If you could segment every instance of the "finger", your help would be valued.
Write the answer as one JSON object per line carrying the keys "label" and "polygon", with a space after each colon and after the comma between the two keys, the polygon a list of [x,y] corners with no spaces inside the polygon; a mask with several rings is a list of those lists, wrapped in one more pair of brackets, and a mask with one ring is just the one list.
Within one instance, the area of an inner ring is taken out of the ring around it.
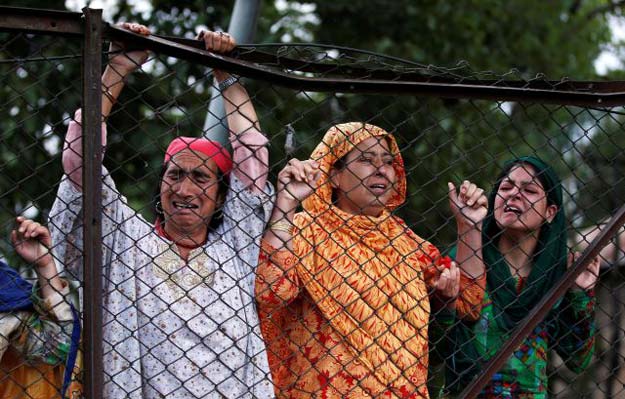
{"label": "finger", "polygon": [[601,261],[599,256],[596,256],[593,260],[590,265],[591,270],[595,276],[599,276]]}
{"label": "finger", "polygon": [[468,204],[468,201],[474,194],[477,188],[477,187],[474,183],[468,182],[466,190],[464,193],[464,198],[466,203],[467,202]]}
{"label": "finger", "polygon": [[303,167],[306,174],[307,181],[310,183],[314,181],[314,177],[316,173],[317,169],[316,165],[314,164],[310,161],[307,161],[303,163]]}
{"label": "finger", "polygon": [[482,194],[478,199],[476,205],[477,203],[477,207],[488,207],[488,198],[483,194],[483,190],[482,189]]}
{"label": "finger", "polygon": [[206,32],[205,30],[202,38],[204,41],[205,49],[209,51],[213,51],[213,34],[214,32],[207,30]]}
{"label": "finger", "polygon": [[317,169],[314,173],[313,175],[313,179],[311,183],[311,187],[316,188],[318,184],[319,180],[321,176],[321,171]]}
{"label": "finger", "polygon": [[220,41],[218,32],[211,32],[211,51],[218,52],[219,52],[219,49]]}
{"label": "finger", "polygon": [[151,29],[144,25],[138,25],[140,26],[139,33],[143,35],[147,36],[151,34]]}
{"label": "finger", "polygon": [[36,237],[38,228],[42,226],[39,223],[35,222],[33,222],[33,223],[29,225],[25,234],[25,237],[29,238],[33,238]]}
{"label": "finger", "polygon": [[202,28],[199,33],[196,36],[196,40],[203,40],[205,33],[205,32]]}
{"label": "finger", "polygon": [[287,183],[291,180],[292,176],[292,167],[288,165],[282,169],[278,176],[279,181],[284,182],[282,183]]}
{"label": "finger", "polygon": [[126,23],[126,29],[132,32],[132,33],[144,35],[148,35],[150,34],[150,30],[145,26],[141,24],[137,23]]}
{"label": "finger", "polygon": [[229,33],[225,32],[223,32],[224,34],[222,38],[223,42],[223,52],[226,53],[232,51],[235,46],[236,46],[236,42],[234,38]]}
{"label": "finger", "polygon": [[573,263],[577,262],[581,255],[581,253],[577,251],[576,251],[573,253],[572,262]]}
{"label": "finger", "polygon": [[47,236],[48,232],[47,228],[44,226],[40,224],[39,224],[37,228],[34,230],[33,234],[33,238],[37,237],[40,239],[44,238]]}
{"label": "finger", "polygon": [[461,273],[459,268],[454,263],[450,269],[450,272],[452,276],[452,281],[455,289],[457,290],[459,287],[460,283],[460,279]]}
{"label": "finger", "polygon": [[24,219],[19,225],[17,230],[20,235],[23,235],[27,230],[29,226],[33,223],[32,221],[28,219]]}
{"label": "finger", "polygon": [[212,32],[212,49],[211,51],[219,53],[220,51],[221,53],[221,36],[222,32]]}
{"label": "finger", "polygon": [[306,175],[302,175],[302,171],[296,166],[292,165],[287,165],[283,170],[284,173],[282,182],[287,183],[293,180],[300,182],[304,181]]}
{"label": "finger", "polygon": [[455,185],[451,182],[449,182],[447,183],[448,187],[448,193],[450,201],[454,204],[458,203],[458,196],[457,191]]}
{"label": "finger", "polygon": [[319,162],[312,160],[307,160],[306,163],[312,167],[312,168],[317,169],[319,168]]}
{"label": "finger", "polygon": [[445,293],[446,294],[448,293],[450,284],[450,278],[449,276],[450,274],[448,269],[445,269],[440,275],[438,282],[439,283],[439,287],[438,287],[440,291]]}
{"label": "finger", "polygon": [[13,245],[13,246],[17,246],[18,244],[18,234],[16,230],[12,230],[10,234],[10,238]]}
{"label": "finger", "polygon": [[464,180],[461,184],[459,188],[458,198],[459,202],[464,200],[465,194],[466,193],[469,182],[466,180]]}
{"label": "finger", "polygon": [[227,44],[228,40],[227,39],[227,35],[223,32],[219,32],[219,36],[218,39],[219,43],[219,47],[218,48],[220,53],[223,53],[227,51]]}
{"label": "finger", "polygon": [[291,167],[293,168],[294,172],[294,176],[297,176],[299,181],[304,181],[306,178],[306,174],[304,166],[302,161],[300,161],[297,159],[293,158],[288,162]]}
{"label": "finger", "polygon": [[476,187],[476,188],[471,195],[467,203],[470,207],[474,207],[476,205],[483,194],[484,190]]}

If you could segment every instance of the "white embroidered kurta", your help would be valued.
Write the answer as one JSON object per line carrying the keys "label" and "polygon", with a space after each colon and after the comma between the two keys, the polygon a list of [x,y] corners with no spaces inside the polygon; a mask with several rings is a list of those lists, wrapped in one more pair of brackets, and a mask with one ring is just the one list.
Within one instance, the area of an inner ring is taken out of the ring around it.
{"label": "white embroidered kurta", "polygon": [[[104,171],[103,197],[104,211],[103,216],[104,316],[104,350],[105,398],[269,398],[274,396],[264,345],[261,336],[254,297],[254,277],[258,259],[260,238],[271,212],[273,189],[269,186],[264,194],[255,194],[245,188],[234,172],[230,176],[230,189],[223,208],[224,219],[217,231],[210,232],[205,245],[192,251],[186,264],[178,255],[174,244],[157,235],[152,225],[126,204],[125,198],[120,195],[108,173]],[[82,196],[65,176],[61,184],[50,217],[56,255],[73,268],[70,272],[81,278],[82,252]]]}

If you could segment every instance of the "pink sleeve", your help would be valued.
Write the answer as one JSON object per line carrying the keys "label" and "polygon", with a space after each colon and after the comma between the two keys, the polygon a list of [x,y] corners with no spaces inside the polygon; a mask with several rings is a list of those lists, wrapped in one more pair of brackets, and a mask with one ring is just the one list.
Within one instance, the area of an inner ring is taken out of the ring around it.
{"label": "pink sleeve", "polygon": [[[74,118],[70,121],[65,138],[62,157],[62,161],[64,173],[69,176],[71,182],[76,188],[81,189],[82,185],[82,124],[82,116],[81,109],[79,109],[74,113]],[[101,131],[102,141],[102,145],[106,147],[106,140],[107,134],[106,125],[103,121]]]}
{"label": "pink sleeve", "polygon": [[263,192],[267,183],[269,155],[267,147],[268,139],[259,131],[255,129],[251,129],[237,136],[231,136],[231,142],[233,149],[234,172],[245,187],[250,189],[255,192]]}

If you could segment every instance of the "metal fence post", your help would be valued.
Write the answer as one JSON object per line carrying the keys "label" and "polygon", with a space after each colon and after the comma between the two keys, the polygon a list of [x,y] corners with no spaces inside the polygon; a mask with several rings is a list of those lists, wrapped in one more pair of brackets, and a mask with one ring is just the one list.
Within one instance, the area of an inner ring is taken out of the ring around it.
{"label": "metal fence post", "polygon": [[102,11],[86,8],[82,9],[85,16],[84,35],[83,98],[82,126],[83,130],[83,159],[84,235],[84,295],[83,314],[84,334],[83,339],[84,357],[85,389],[84,396],[93,399],[101,398],[103,390],[102,339],[102,248],[101,225],[101,208],[102,182],[101,178],[102,162],[101,123],[101,83],[100,79],[102,64]]}

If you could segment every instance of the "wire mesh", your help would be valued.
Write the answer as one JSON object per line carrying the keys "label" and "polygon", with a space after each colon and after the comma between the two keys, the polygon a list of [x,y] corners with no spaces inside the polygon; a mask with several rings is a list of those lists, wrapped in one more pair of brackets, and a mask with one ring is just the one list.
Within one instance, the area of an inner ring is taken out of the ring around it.
{"label": "wire mesh", "polygon": [[[440,95],[400,96],[368,89],[358,92],[303,90],[255,76],[240,79],[251,100],[224,99],[231,111],[220,117],[239,136],[233,139],[234,169],[228,176],[227,156],[202,142],[186,141],[176,150],[169,146],[176,137],[202,137],[209,101],[241,87],[237,84],[219,91],[212,71],[201,62],[155,52],[128,77],[112,67],[113,80],[103,87],[103,104],[114,99],[110,115],[105,115],[106,139],[102,201],[102,243],[83,243],[82,199],[79,180],[70,181],[86,155],[80,151],[81,45],[78,39],[13,31],[0,34],[1,198],[2,258],[38,288],[32,298],[43,296],[35,265],[18,257],[9,238],[18,214],[50,226],[58,275],[68,287],[57,307],[72,303],[80,310],[85,245],[102,246],[104,397],[419,397],[456,398],[512,333],[506,318],[532,310],[525,291],[540,297],[561,276],[568,265],[555,259],[537,276],[539,258],[548,251],[583,251],[604,227],[625,198],[623,107],[588,107],[528,101],[501,101]],[[522,393],[561,398],[614,398],[624,396],[623,387],[623,229],[601,253],[601,276],[593,289],[570,289],[483,390],[480,397],[523,397]],[[472,70],[466,65],[445,69],[351,49],[306,45],[241,46],[232,60],[265,71],[338,84],[379,80],[548,90],[584,91],[580,82]],[[71,339],[71,317],[55,315],[50,308],[36,306],[27,311],[2,312],[0,326],[8,348],[2,359],[2,397],[58,397]],[[463,219],[450,208],[448,181],[459,188],[466,179],[505,203],[501,216],[491,202],[493,237],[461,229]],[[536,167],[523,166],[501,176],[505,161],[523,156],[536,156],[549,163],[561,182],[563,197],[557,209],[566,212],[560,237],[548,242],[523,215],[544,212],[558,188],[547,187]],[[462,246],[473,246],[472,258],[513,238],[511,231],[522,237],[503,255],[510,265],[526,259],[517,273],[506,266],[507,277],[497,276],[498,266],[487,262],[488,281],[463,277],[443,288],[439,280],[450,278],[455,245],[460,270],[472,261],[460,262]],[[289,183],[312,153],[328,183],[313,188]],[[69,395],[81,396],[80,354]],[[268,142],[268,162],[254,116],[246,111],[252,104]],[[540,250],[525,246],[533,227]],[[366,141],[388,131],[395,141]],[[516,193],[515,200],[506,199],[499,182]],[[67,150],[62,156],[66,131],[74,129]],[[293,197],[313,191],[303,206]],[[522,226],[502,227],[506,216]],[[123,80],[121,96],[111,94]],[[405,201],[401,201],[401,184],[405,177]],[[268,187],[261,183],[268,164]],[[313,151],[324,142],[326,152]]]}

